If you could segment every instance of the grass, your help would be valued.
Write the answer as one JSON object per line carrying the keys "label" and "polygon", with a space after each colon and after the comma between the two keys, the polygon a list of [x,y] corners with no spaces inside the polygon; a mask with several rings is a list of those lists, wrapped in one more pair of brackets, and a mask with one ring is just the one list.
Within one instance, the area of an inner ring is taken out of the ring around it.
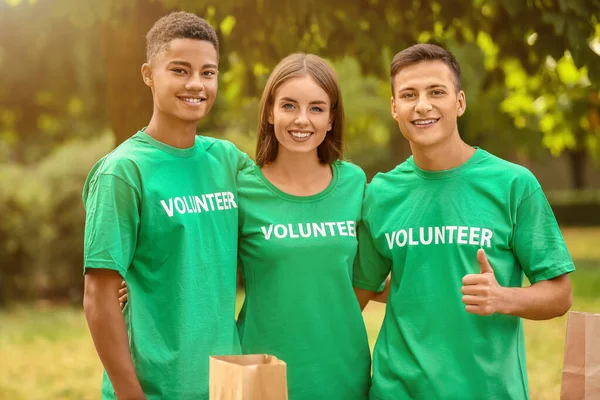
{"label": "grass", "polygon": [[82,400],[99,398],[99,392],[102,369],[97,357],[81,309],[59,308],[20,307],[0,314],[0,400],[76,399]]}
{"label": "grass", "polygon": [[[81,310],[65,307],[21,306],[0,312],[0,400],[82,400],[99,398],[102,368],[97,357]],[[566,321],[566,316],[544,322],[525,321],[525,332],[527,347],[527,360],[531,398],[537,400],[559,399]],[[600,234],[600,228],[566,229],[562,232],[578,269],[572,277],[574,292],[573,311],[600,312],[600,297],[597,292],[600,285]],[[384,306],[379,304],[369,304],[364,314],[371,345],[375,342],[383,318]]]}

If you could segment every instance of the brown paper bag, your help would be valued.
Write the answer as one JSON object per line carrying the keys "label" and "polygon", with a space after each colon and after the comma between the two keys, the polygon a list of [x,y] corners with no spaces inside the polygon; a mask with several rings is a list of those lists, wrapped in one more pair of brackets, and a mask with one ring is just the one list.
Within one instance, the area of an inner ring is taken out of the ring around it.
{"label": "brown paper bag", "polygon": [[220,356],[210,356],[209,385],[209,400],[288,400],[286,373],[286,363],[273,356],[264,354],[254,355]]}
{"label": "brown paper bag", "polygon": [[563,372],[562,375],[561,400],[585,400],[600,399],[600,314],[595,314],[579,312],[569,312],[565,345]]}

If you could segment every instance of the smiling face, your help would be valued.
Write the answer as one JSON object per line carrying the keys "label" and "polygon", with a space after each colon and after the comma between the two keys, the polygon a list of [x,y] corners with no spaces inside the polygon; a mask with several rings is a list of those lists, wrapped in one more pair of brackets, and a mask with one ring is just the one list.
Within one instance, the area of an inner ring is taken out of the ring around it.
{"label": "smiling face", "polygon": [[332,128],[331,100],[323,88],[317,84],[313,78],[308,75],[304,75],[286,81],[276,90],[272,109],[268,119],[269,123],[273,125],[275,136],[278,142],[278,157],[286,152],[295,153],[317,153],[318,146],[324,141],[327,134]]}
{"label": "smiling face", "polygon": [[464,92],[456,89],[452,73],[449,67],[442,61],[423,61],[403,67],[394,77],[393,82],[394,91],[391,101],[391,110],[393,118],[397,121],[403,136],[410,142],[411,146],[424,147],[436,146],[455,140],[460,140],[457,125],[457,118],[464,114],[466,103]]}
{"label": "smiling face", "polygon": [[214,45],[208,41],[192,39],[174,39],[169,44],[167,48],[153,57],[151,64],[146,63],[142,67],[142,74],[145,82],[152,90],[154,101],[154,113],[183,121],[196,123],[210,111],[216,97],[218,86],[218,56]]}

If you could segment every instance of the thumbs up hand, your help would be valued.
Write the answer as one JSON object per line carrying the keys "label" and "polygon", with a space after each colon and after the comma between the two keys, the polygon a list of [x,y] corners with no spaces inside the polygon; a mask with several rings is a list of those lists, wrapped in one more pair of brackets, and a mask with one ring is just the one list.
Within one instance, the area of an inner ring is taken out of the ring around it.
{"label": "thumbs up hand", "polygon": [[477,253],[477,260],[480,267],[480,272],[481,274],[490,273],[494,273],[492,268],[483,249],[479,249]]}
{"label": "thumbs up hand", "polygon": [[492,268],[483,249],[479,249],[477,253],[477,260],[480,267],[480,274],[469,274],[464,276],[462,281],[463,285],[461,289],[463,302],[466,306],[465,308],[467,312],[474,314],[485,316],[500,312],[504,299],[504,288],[499,285],[496,279]]}

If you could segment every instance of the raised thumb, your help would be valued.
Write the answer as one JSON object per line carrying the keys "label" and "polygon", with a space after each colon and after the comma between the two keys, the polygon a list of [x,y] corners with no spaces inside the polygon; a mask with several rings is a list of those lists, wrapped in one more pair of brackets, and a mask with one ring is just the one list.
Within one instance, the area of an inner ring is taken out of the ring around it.
{"label": "raised thumb", "polygon": [[480,273],[493,273],[493,270],[488,260],[484,250],[483,249],[479,249],[477,253],[477,260],[480,267]]}

